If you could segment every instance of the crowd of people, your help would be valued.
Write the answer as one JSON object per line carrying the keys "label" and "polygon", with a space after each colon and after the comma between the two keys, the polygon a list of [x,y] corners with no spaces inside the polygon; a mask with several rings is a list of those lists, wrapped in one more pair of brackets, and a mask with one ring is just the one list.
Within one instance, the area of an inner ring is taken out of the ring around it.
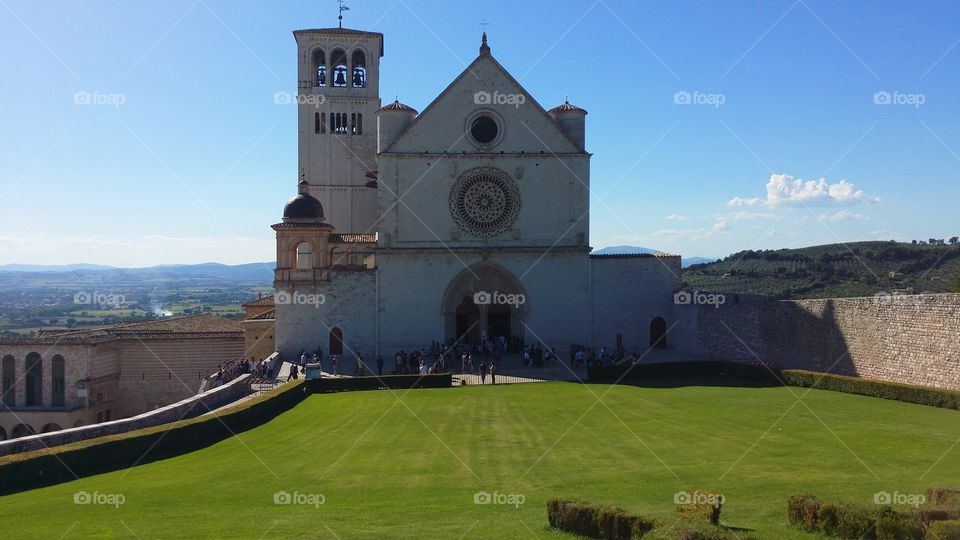
{"label": "crowd of people", "polygon": [[230,361],[225,364],[219,365],[217,371],[212,378],[212,387],[216,387],[231,381],[240,376],[248,373],[253,374],[255,379],[274,379],[280,366],[280,362],[275,362],[269,358],[264,360],[248,359],[241,359]]}

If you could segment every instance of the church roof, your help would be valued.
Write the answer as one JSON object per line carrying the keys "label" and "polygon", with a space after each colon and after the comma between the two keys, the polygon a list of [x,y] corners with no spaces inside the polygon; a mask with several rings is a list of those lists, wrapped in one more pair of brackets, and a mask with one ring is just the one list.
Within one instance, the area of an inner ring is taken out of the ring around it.
{"label": "church roof", "polygon": [[376,112],[385,111],[397,111],[412,112],[413,114],[417,114],[417,110],[396,100],[394,102],[380,108]]}
{"label": "church roof", "polygon": [[324,221],[324,213],[322,205],[318,200],[307,192],[309,185],[305,180],[301,180],[298,184],[299,194],[293,198],[289,199],[284,208],[283,215],[283,221],[294,220]]}
{"label": "church roof", "polygon": [[209,313],[195,315],[131,323],[121,323],[110,326],[63,330],[59,329],[40,330],[34,337],[0,338],[1,343],[43,343],[60,345],[75,344],[94,344],[120,340],[195,339],[229,337],[242,337],[243,331],[239,321],[222,317]]}
{"label": "church roof", "polygon": [[491,52],[484,32],[480,52],[476,58],[452,81],[448,85],[418,116],[397,135],[384,152],[388,152],[403,139],[405,135],[413,130],[432,108],[457,86],[459,82],[470,74],[476,77],[474,66],[483,61],[489,61],[512,83],[520,90],[522,94],[529,97],[529,101],[535,108],[540,110],[548,120],[554,124],[560,136],[564,138],[571,144],[586,154],[584,147],[572,139],[562,128],[554,117],[545,110],[542,106],[516,79],[511,73],[498,62]]}
{"label": "church roof", "polygon": [[553,108],[548,111],[551,114],[559,112],[582,112],[585,114],[587,113],[584,109],[572,104],[568,100],[563,104]]}

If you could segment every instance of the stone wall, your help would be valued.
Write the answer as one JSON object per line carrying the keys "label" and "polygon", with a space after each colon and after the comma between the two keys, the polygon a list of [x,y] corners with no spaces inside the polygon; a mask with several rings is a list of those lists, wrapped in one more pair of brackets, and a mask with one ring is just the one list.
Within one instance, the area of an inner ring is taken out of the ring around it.
{"label": "stone wall", "polygon": [[711,358],[745,361],[761,360],[782,367],[861,376],[866,378],[954,389],[960,389],[960,294],[931,294],[876,297],[780,301],[742,295],[726,295],[723,305],[685,305],[676,307],[681,320],[679,348]]}
{"label": "stone wall", "polygon": [[99,437],[118,434],[194,417],[228,404],[249,393],[250,375],[242,375],[233,381],[203,393],[155,410],[129,418],[31,436],[0,442],[0,456],[51,447]]}

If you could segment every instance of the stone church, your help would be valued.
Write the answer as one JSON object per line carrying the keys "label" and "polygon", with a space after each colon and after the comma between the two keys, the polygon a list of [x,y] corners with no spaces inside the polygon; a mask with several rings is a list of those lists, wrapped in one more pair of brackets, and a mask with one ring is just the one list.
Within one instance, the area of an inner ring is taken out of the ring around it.
{"label": "stone church", "polygon": [[421,112],[396,100],[383,106],[379,90],[379,66],[385,50],[383,34],[342,28],[294,31],[298,52],[298,94],[299,168],[298,194],[285,204],[282,221],[274,225],[277,241],[275,280],[276,348],[285,359],[319,348],[326,353],[391,358],[396,351],[427,347],[434,341],[475,343],[488,337],[540,342],[561,352],[574,343],[626,352],[646,350],[673,323],[673,295],[680,287],[680,257],[675,255],[591,255],[589,230],[590,158],[585,139],[585,110],[566,102],[547,111],[494,57],[484,33],[477,57]]}

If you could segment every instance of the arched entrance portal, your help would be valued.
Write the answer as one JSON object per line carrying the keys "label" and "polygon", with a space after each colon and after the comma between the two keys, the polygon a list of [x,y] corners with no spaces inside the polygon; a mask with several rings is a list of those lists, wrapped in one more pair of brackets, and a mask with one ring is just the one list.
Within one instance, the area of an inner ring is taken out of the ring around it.
{"label": "arched entrance portal", "polygon": [[463,270],[448,283],[441,308],[445,323],[445,338],[448,343],[459,341],[476,345],[483,338],[499,339],[500,335],[509,340],[526,334],[524,324],[529,301],[521,284],[511,272],[497,265],[484,263]]}
{"label": "arched entrance portal", "polygon": [[666,321],[661,317],[655,317],[650,324],[650,346],[663,349],[667,348],[667,328]]}
{"label": "arched entrance portal", "polygon": [[330,331],[329,338],[329,354],[334,355],[343,355],[343,332],[339,327],[335,327]]}

